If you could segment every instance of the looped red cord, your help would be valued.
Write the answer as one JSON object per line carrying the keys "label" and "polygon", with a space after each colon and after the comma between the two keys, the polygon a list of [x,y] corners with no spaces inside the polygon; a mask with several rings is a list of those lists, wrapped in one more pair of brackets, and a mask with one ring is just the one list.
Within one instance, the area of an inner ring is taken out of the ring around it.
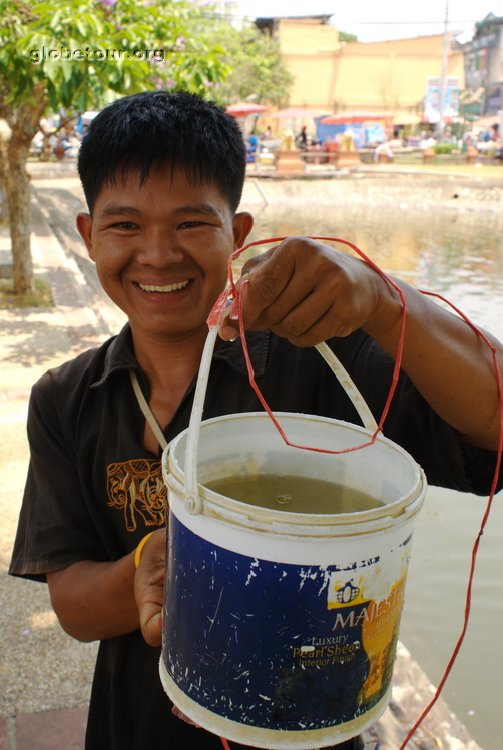
{"label": "looped red cord", "polygon": [[497,452],[494,474],[487,503],[478,532],[472,547],[470,565],[465,597],[465,606],[462,627],[446,667],[432,699],[421,714],[406,736],[399,749],[404,750],[409,742],[438,700],[445,685],[461,649],[468,628],[472,601],[472,591],[480,542],[489,518],[497,488],[498,479],[500,471],[503,451],[503,386],[501,373],[497,357],[497,350],[484,333],[473,324],[466,315],[448,300],[439,294],[432,292],[420,290],[422,294],[438,298],[452,308],[490,349],[492,362],[498,393],[499,417],[499,432]]}
{"label": "looped red cord", "polygon": [[[229,288],[220,295],[211,311],[207,321],[209,326],[218,325],[222,311],[228,304],[230,296],[233,300],[230,311],[230,318],[238,320],[240,337],[246,364],[250,384],[284,440],[290,446],[325,453],[338,454],[362,449],[374,443],[386,419],[396,388],[403,354],[406,320],[406,301],[401,289],[362,251],[354,244],[344,239],[320,236],[310,236],[314,240],[337,242],[348,246],[355,252],[398,293],[402,307],[402,316],[400,334],[390,390],[377,428],[368,442],[358,446],[336,451],[295,444],[288,439],[284,431],[268,405],[256,382],[246,343],[242,311],[242,296],[233,281],[232,263],[239,255],[250,247],[284,241],[288,237],[279,237],[251,242],[235,251],[229,258],[228,267]],[[487,504],[471,553],[471,561],[466,591],[464,617],[461,631],[433,698],[423,711],[401,744],[399,750],[404,750],[408,743],[438,700],[461,649],[468,627],[471,608],[472,591],[479,545],[489,517],[497,487],[503,452],[503,384],[497,356],[497,350],[484,333],[459,309],[440,294],[419,289],[422,294],[438,298],[452,308],[475,333],[490,350],[493,368],[498,394],[499,418],[499,432],[496,463]],[[224,750],[231,750],[226,739],[220,737]]]}
{"label": "looped red cord", "polygon": [[289,439],[278,420],[273,413],[263,395],[255,379],[255,373],[249,356],[245,334],[242,311],[242,297],[241,290],[236,287],[233,280],[232,263],[239,255],[250,247],[281,242],[288,237],[277,237],[252,242],[235,251],[229,258],[228,267],[229,288],[220,295],[211,311],[207,322],[210,327],[218,324],[222,312],[229,302],[229,296],[233,301],[229,313],[231,318],[238,320],[240,337],[250,385],[258,397],[260,402],[286,444],[292,447],[309,451],[326,453],[332,455],[339,455],[362,449],[373,445],[382,429],[397,387],[403,352],[406,322],[406,302],[402,291],[399,286],[382,271],[369,257],[354,244],[345,239],[321,236],[311,236],[310,239],[316,240],[337,242],[348,246],[355,252],[396,291],[400,299],[402,310],[400,333],[390,389],[380,418],[376,429],[367,442],[343,449],[335,450],[304,445],[295,443]]}

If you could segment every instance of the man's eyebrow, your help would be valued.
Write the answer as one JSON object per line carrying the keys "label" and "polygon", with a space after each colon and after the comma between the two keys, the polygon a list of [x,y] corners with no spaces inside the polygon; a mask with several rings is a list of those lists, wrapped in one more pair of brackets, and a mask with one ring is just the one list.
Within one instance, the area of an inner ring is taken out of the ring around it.
{"label": "man's eyebrow", "polygon": [[197,203],[193,204],[188,204],[184,206],[177,207],[173,212],[177,215],[188,213],[207,215],[218,217],[220,216],[219,212],[215,208],[209,204],[205,203]]}
{"label": "man's eyebrow", "polygon": [[[176,215],[180,215],[189,213],[209,216],[220,217],[219,213],[212,205],[205,203],[194,203],[176,207],[173,212]],[[140,215],[141,211],[133,205],[112,203],[105,207],[101,213],[102,216],[133,215]]]}
{"label": "man's eyebrow", "polygon": [[102,216],[119,215],[138,215],[141,213],[140,210],[133,206],[125,204],[110,204],[105,207],[101,213]]}

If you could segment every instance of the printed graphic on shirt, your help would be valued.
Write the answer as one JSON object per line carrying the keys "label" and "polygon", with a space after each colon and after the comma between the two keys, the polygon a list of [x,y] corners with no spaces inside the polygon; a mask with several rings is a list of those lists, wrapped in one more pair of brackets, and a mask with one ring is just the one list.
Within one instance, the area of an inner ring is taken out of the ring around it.
{"label": "printed graphic on shirt", "polygon": [[123,511],[126,530],[133,533],[137,528],[137,523],[139,516],[146,526],[159,526],[164,523],[167,498],[167,488],[162,479],[161,464],[160,460],[141,458],[110,464],[107,468],[107,480],[108,506]]}

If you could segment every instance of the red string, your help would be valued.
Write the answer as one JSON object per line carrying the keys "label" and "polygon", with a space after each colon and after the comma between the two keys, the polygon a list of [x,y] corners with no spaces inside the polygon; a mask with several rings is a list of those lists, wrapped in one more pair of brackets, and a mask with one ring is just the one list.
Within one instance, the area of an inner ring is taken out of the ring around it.
{"label": "red string", "polygon": [[490,349],[493,367],[498,393],[499,415],[499,431],[497,453],[495,468],[489,496],[480,526],[472,548],[470,566],[465,598],[465,604],[462,628],[443,674],[432,699],[423,711],[401,744],[399,750],[404,750],[408,743],[438,700],[462,647],[468,628],[472,602],[472,591],[480,542],[486,526],[492,507],[493,500],[496,492],[501,465],[503,449],[503,387],[501,373],[497,357],[497,350],[484,333],[473,324],[464,313],[457,308],[447,299],[436,293],[420,290],[423,294],[438,298],[450,306],[470,327],[477,335]]}
{"label": "red string", "polygon": [[[232,262],[243,252],[253,246],[282,242],[286,237],[271,238],[252,242],[235,251],[229,258],[228,273],[230,287],[220,295],[212,310],[208,319],[208,326],[217,325],[222,311],[228,303],[230,296],[233,301],[230,312],[230,317],[238,320],[240,336],[250,384],[284,440],[290,446],[312,451],[334,454],[339,454],[358,450],[373,444],[382,428],[396,390],[402,360],[406,322],[406,302],[402,291],[367,255],[351,242],[338,238],[314,236],[309,239],[343,243],[355,252],[399,294],[402,308],[400,333],[391,385],[385,405],[376,430],[368,442],[358,446],[336,451],[295,444],[288,439],[284,431],[268,405],[255,380],[255,374],[249,356],[245,335],[242,310],[242,296],[234,283],[232,271]],[[473,584],[479,547],[490,513],[494,496],[496,492],[501,465],[503,449],[503,384],[495,347],[484,333],[460,310],[448,300],[437,293],[419,290],[422,294],[438,298],[451,307],[476,334],[491,351],[492,365],[498,392],[499,428],[497,455],[494,473],[487,505],[473,546],[465,599],[464,617],[461,631],[433,698],[426,707],[405,738],[399,749],[403,750],[438,700],[460,651],[468,628],[471,609]],[[225,750],[231,750],[227,740],[220,738]]]}
{"label": "red string", "polygon": [[375,443],[377,436],[381,432],[397,387],[403,354],[406,323],[406,302],[402,291],[399,286],[380,269],[369,257],[354,244],[345,239],[321,236],[313,236],[309,239],[337,242],[348,246],[355,252],[379,275],[396,291],[400,299],[402,310],[399,340],[397,350],[390,388],[383,410],[376,429],[368,441],[353,447],[337,450],[313,447],[295,443],[289,439],[265,399],[255,379],[255,373],[249,356],[245,334],[242,311],[242,297],[241,290],[236,287],[233,280],[232,263],[240,254],[252,246],[282,242],[287,237],[277,237],[252,242],[235,251],[230,257],[228,263],[228,274],[230,288],[222,293],[218,299],[208,319],[208,325],[214,325],[218,322],[221,312],[227,303],[230,295],[234,301],[230,311],[230,317],[238,320],[240,337],[250,385],[258,397],[260,402],[286,444],[299,449],[336,455],[347,453],[368,447]]}

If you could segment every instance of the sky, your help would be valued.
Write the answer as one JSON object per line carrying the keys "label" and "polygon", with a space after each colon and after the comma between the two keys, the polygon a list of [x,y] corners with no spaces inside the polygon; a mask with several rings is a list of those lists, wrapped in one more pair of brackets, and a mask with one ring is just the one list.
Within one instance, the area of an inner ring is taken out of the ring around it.
{"label": "sky", "polygon": [[[305,15],[334,14],[334,24],[341,30],[356,34],[359,41],[367,42],[443,33],[446,13],[446,0],[421,0],[417,3],[399,2],[395,0],[358,0],[352,3],[346,0],[278,0],[236,0],[237,13],[253,17],[260,16]],[[460,42],[465,42],[472,38],[475,22],[482,20],[491,12],[495,15],[503,15],[501,0],[448,0],[448,31],[460,30],[462,34],[458,38]]]}

